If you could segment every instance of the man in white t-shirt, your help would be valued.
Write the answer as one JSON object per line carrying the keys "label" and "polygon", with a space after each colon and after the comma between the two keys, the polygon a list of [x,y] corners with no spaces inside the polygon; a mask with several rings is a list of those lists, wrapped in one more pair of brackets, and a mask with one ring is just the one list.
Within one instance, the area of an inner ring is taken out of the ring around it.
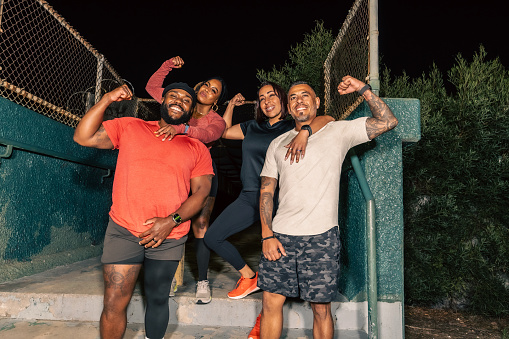
{"label": "man in white t-shirt", "polygon": [[[338,206],[341,166],[349,149],[394,128],[398,122],[387,105],[371,91],[370,86],[350,76],[345,76],[337,89],[341,95],[356,91],[363,96],[370,108],[373,116],[347,121],[336,121],[330,123],[312,135],[309,125],[315,117],[320,101],[311,87],[303,82],[293,83],[288,94],[289,110],[296,122],[296,128],[273,140],[268,149],[261,177],[260,205],[263,251],[259,268],[258,286],[263,290],[263,307],[261,317],[261,339],[281,337],[283,321],[283,305],[287,297],[297,297],[310,302],[314,315],[313,338],[333,338],[334,325],[331,313],[331,302],[336,294],[339,271],[339,253]],[[284,161],[287,149],[284,147],[303,128],[310,133],[305,157],[294,163]],[[273,219],[273,197],[279,178],[279,206]]]}

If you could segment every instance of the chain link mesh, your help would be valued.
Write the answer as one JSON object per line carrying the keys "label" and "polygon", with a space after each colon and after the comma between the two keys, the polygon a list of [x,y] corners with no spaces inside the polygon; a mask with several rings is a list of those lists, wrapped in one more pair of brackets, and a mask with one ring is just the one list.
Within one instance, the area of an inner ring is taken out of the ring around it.
{"label": "chain link mesh", "polygon": [[360,80],[368,82],[369,76],[369,0],[356,0],[351,8],[343,25],[324,64],[325,100],[325,112],[338,120],[345,119],[363,100],[363,98],[354,94],[344,95],[340,96],[335,87],[340,83],[343,76],[350,75]]}
{"label": "chain link mesh", "polygon": [[[105,93],[125,83],[130,84],[119,75],[101,54],[97,51],[76,31],[44,0],[0,0],[0,96],[74,128],[89,108]],[[110,117],[133,116],[148,120],[157,120],[159,108],[150,107],[135,96],[133,100],[120,103],[112,106],[109,113]]]}

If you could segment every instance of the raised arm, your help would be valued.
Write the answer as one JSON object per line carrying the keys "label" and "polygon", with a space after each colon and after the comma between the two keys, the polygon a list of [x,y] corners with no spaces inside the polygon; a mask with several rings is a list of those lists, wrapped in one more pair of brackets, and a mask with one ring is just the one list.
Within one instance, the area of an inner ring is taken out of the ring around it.
{"label": "raised arm", "polygon": [[181,68],[184,64],[183,58],[176,56],[164,62],[158,70],[152,75],[148,81],[145,89],[149,94],[153,98],[160,103],[162,102],[163,84],[166,77],[170,71],[174,68]]}
{"label": "raised arm", "polygon": [[75,130],[73,140],[83,146],[104,149],[112,149],[113,145],[102,124],[104,120],[104,114],[106,109],[111,103],[126,100],[130,100],[132,97],[132,93],[126,85],[123,85],[110,92],[106,93],[97,104],[94,105],[82,118]]}
{"label": "raised arm", "polygon": [[173,214],[176,213],[181,217],[181,222],[189,220],[202,209],[210,192],[212,177],[212,175],[204,175],[190,179],[191,194],[174,213],[165,218],[155,217],[147,220],[143,225],[148,225],[153,224],[151,228],[139,235],[139,238],[144,238],[138,243],[147,247],[158,247],[168,236],[171,232],[173,228],[177,226],[173,219]]}
{"label": "raised arm", "polygon": [[[285,158],[286,161],[290,156],[290,163],[292,164],[294,160],[298,163],[300,159],[304,158],[308,139],[310,135],[309,131],[305,129],[301,129],[297,135],[293,138],[291,142],[284,146],[288,148]],[[325,116],[317,116],[312,122],[309,126],[310,126],[312,134],[313,134],[322,128],[327,124],[335,120],[332,116],[323,115]]]}
{"label": "raised arm", "polygon": [[[373,139],[378,136],[392,129],[397,126],[398,122],[397,118],[393,114],[389,107],[377,96],[372,92],[369,87],[363,91],[362,95],[368,104],[373,116],[372,118],[368,118],[366,122],[366,128],[369,139]],[[340,95],[351,93],[355,91],[363,90],[366,84],[361,81],[350,76],[345,76],[342,81],[338,86],[338,91]]]}
{"label": "raised arm", "polygon": [[240,123],[232,126],[233,111],[236,106],[240,106],[244,104],[245,99],[242,94],[238,93],[230,100],[224,114],[223,115],[223,119],[226,124],[226,128],[221,136],[226,139],[237,140],[244,140],[244,135],[240,127]]}
{"label": "raised arm", "polygon": [[274,178],[262,176],[261,178],[260,201],[260,217],[261,223],[262,245],[262,251],[266,259],[272,261],[278,260],[283,255],[287,256],[284,248],[278,239],[274,235],[272,228],[272,218],[274,206],[274,194],[277,184],[277,180]]}

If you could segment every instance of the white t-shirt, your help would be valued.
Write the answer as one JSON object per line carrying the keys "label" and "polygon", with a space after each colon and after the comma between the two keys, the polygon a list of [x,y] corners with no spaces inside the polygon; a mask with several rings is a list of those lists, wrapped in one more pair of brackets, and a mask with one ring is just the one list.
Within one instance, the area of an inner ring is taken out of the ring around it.
{"label": "white t-shirt", "polygon": [[286,145],[297,135],[298,131],[292,130],[274,139],[268,148],[264,166],[260,175],[279,179],[279,205],[271,227],[274,232],[291,235],[315,235],[323,233],[333,227],[338,225],[338,210],[341,167],[348,150],[357,145],[369,141],[366,129],[366,117],[348,121],[339,121],[331,122],[309,137],[304,159],[290,165],[290,160],[283,160],[287,151]]}

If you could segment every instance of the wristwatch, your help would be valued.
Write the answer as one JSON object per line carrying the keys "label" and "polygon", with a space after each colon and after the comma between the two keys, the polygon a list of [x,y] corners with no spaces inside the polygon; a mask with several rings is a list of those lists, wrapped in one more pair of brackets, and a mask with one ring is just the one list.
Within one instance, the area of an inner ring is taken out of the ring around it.
{"label": "wristwatch", "polygon": [[302,127],[301,125],[301,130],[305,130],[308,131],[309,135],[308,137],[310,137],[312,134],[312,130],[310,126],[308,125],[303,125]]}
{"label": "wristwatch", "polygon": [[177,227],[178,226],[182,223],[182,219],[180,215],[177,213],[173,213],[172,215],[172,219],[175,223]]}

